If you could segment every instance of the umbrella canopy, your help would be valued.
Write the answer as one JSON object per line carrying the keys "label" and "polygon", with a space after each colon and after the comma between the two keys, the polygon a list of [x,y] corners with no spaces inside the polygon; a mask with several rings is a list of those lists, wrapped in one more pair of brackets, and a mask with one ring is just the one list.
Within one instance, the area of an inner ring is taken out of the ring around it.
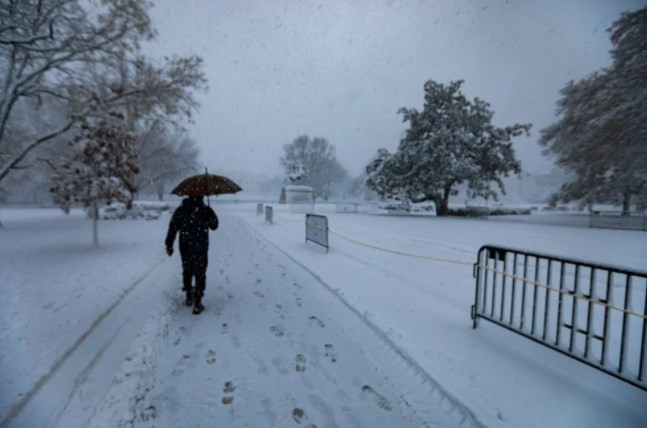
{"label": "umbrella canopy", "polygon": [[207,196],[225,194],[235,194],[243,189],[227,177],[210,174],[205,173],[187,178],[180,183],[173,189],[171,193],[180,196]]}

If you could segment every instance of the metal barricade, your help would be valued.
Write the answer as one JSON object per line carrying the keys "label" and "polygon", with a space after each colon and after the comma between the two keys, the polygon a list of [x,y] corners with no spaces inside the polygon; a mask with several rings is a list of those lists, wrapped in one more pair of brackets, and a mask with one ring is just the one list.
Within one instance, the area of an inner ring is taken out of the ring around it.
{"label": "metal barricade", "polygon": [[256,207],[257,215],[258,216],[262,215],[263,213],[263,205],[262,203],[258,203]]}
{"label": "metal barricade", "polygon": [[305,237],[306,243],[309,241],[313,242],[325,248],[327,253],[329,249],[328,232],[328,222],[327,217],[314,214],[306,214],[306,233]]}
{"label": "metal barricade", "polygon": [[477,327],[481,318],[526,337],[635,386],[647,392],[647,273],[611,266],[494,246],[482,246],[479,251],[474,269],[476,281],[475,300],[472,309],[473,328]]}
{"label": "metal barricade", "polygon": [[273,224],[273,208],[270,206],[265,206],[265,222],[268,223]]}

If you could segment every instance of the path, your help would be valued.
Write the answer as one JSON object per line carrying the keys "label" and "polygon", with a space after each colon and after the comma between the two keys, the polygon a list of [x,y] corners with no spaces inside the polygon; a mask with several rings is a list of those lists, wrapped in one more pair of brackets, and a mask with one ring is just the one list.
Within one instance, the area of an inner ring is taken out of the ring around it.
{"label": "path", "polygon": [[[222,215],[220,230],[212,235],[212,250],[207,278],[206,311],[199,316],[193,316],[188,308],[180,307],[155,345],[143,340],[141,346],[150,351],[133,350],[134,359],[139,359],[124,376],[138,376],[138,394],[132,405],[124,406],[123,391],[133,391],[133,387],[123,388],[117,385],[104,402],[94,420],[97,427],[106,421],[116,424],[134,421],[136,426],[275,426],[330,427],[479,426],[468,410],[453,401],[379,332],[345,304],[321,282],[255,233],[239,219],[229,215]],[[182,297],[178,289],[177,301]]]}

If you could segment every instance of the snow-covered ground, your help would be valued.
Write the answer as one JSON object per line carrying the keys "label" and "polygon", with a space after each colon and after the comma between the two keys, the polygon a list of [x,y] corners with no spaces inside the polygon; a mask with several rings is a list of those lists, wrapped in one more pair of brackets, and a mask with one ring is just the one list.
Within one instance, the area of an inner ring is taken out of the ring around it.
{"label": "snow-covered ground", "polygon": [[[483,423],[489,426],[641,426],[647,422],[647,393],[498,327],[481,323],[480,329],[472,330],[469,315],[474,298],[474,283],[471,266],[445,264],[404,257],[361,246],[331,234],[331,250],[327,255],[312,244],[304,244],[303,216],[288,213],[283,207],[276,206],[275,222],[273,226],[240,209],[240,215],[260,233],[336,290],[340,296],[386,333],[393,342],[407,352],[433,378],[471,409]],[[328,213],[329,227],[337,234],[381,248],[473,263],[479,247],[486,243],[643,270],[647,265],[647,234],[640,232],[558,226],[503,220],[475,220],[421,217],[364,216]],[[541,215],[540,223],[551,223]]]}
{"label": "snow-covered ground", "polygon": [[[91,249],[90,224],[79,211],[67,217],[55,210],[0,208],[4,229],[0,229],[0,288],[6,308],[0,314],[0,425],[18,426],[159,426],[341,426],[598,426],[644,426],[647,421],[647,393],[490,324],[472,331],[469,310],[475,295],[471,267],[412,259],[364,247],[332,235],[329,254],[304,241],[303,216],[277,209],[274,225],[265,224],[250,203],[214,205],[223,223],[212,239],[204,313],[195,317],[181,304],[179,260],[161,255],[168,216],[155,221],[101,221],[99,249]],[[591,229],[501,221],[329,214],[330,228],[339,234],[380,247],[473,263],[477,249],[486,242],[645,270],[647,249],[646,232]]]}

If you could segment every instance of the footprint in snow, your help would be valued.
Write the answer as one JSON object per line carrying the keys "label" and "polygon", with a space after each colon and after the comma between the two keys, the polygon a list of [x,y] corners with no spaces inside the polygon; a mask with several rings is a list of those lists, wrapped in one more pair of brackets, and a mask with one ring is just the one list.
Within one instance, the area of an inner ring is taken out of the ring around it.
{"label": "footprint in snow", "polygon": [[260,298],[263,298],[264,296],[265,295],[257,291],[254,291],[253,294],[254,295]]}
{"label": "footprint in snow", "polygon": [[260,279],[256,279],[256,285],[258,285],[262,283],[262,280]]}
{"label": "footprint in snow", "polygon": [[229,327],[227,323],[223,323],[221,329],[221,334],[227,334],[229,330]]}
{"label": "footprint in snow", "polygon": [[207,364],[214,364],[216,361],[216,353],[215,351],[210,349],[210,351],[209,349],[206,356],[207,358],[206,360]]}
{"label": "footprint in snow", "polygon": [[150,405],[144,409],[140,411],[140,413],[139,417],[142,421],[147,422],[156,418],[157,414],[157,411],[155,406],[154,405]]}
{"label": "footprint in snow", "polygon": [[284,332],[279,328],[275,326],[271,326],[270,329],[270,330],[275,336],[280,337],[284,336]]}
{"label": "footprint in snow", "polygon": [[[295,421],[299,424],[303,422],[308,422],[308,417],[306,413],[303,409],[299,408],[295,408],[292,412],[292,416]],[[305,427],[308,428],[317,428],[315,424],[310,423]]]}
{"label": "footprint in snow", "polygon": [[381,408],[388,411],[392,410],[391,404],[389,402],[385,397],[378,393],[371,387],[367,385],[362,386],[362,391],[366,393],[371,395],[375,403]]}
{"label": "footprint in snow", "polygon": [[302,299],[299,297],[297,297],[296,300],[296,305],[299,307],[303,306],[302,305]]}
{"label": "footprint in snow", "polygon": [[310,325],[315,324],[322,328],[326,326],[325,325],[323,321],[319,319],[315,316],[310,316],[309,321]]}
{"label": "footprint in snow", "polygon": [[304,356],[300,354],[295,357],[295,364],[296,362],[295,368],[297,372],[304,372],[306,369],[306,365],[305,367],[306,360],[305,356]]}
{"label": "footprint in snow", "polygon": [[222,398],[222,402],[224,405],[228,405],[232,403],[234,398],[232,395],[235,390],[236,389],[234,385],[231,381],[227,381],[224,386],[223,391],[226,395]]}
{"label": "footprint in snow", "polygon": [[297,423],[301,423],[306,417],[305,411],[304,410],[299,408],[294,408],[292,414],[293,418]]}
{"label": "footprint in snow", "polygon": [[337,361],[337,355],[332,344],[325,344],[325,356],[333,363]]}

